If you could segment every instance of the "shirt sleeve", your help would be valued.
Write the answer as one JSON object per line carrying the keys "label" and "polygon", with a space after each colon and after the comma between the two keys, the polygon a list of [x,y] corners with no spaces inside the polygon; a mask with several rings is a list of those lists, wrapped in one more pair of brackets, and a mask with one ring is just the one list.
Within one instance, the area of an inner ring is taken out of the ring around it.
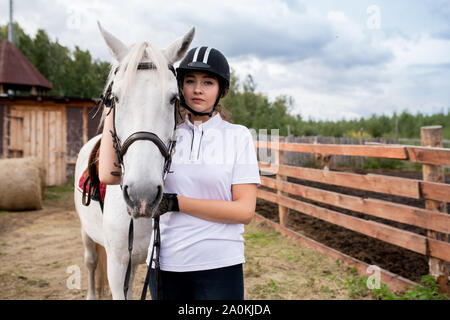
{"label": "shirt sleeve", "polygon": [[261,184],[255,146],[254,145],[253,137],[248,129],[244,127],[242,134],[236,147],[236,155],[235,162],[233,168],[232,180],[232,184],[238,184],[255,183],[259,186]]}

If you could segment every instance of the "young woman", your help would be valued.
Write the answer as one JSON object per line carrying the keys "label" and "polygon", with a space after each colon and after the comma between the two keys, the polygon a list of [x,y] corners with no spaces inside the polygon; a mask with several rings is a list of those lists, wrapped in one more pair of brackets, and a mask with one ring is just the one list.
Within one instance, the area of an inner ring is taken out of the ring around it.
{"label": "young woman", "polygon": [[[258,166],[252,136],[246,127],[230,123],[223,119],[217,109],[219,100],[227,94],[230,83],[230,72],[228,62],[221,52],[211,47],[199,47],[190,50],[180,64],[177,73],[181,105],[187,110],[184,122],[177,126],[177,143],[170,170],[165,183],[164,192],[174,195],[179,211],[169,211],[160,216],[161,243],[160,254],[161,281],[163,286],[163,296],[158,298],[173,300],[227,299],[240,300],[244,298],[243,268],[244,256],[244,224],[250,223],[255,213],[257,185],[260,181]],[[153,299],[156,295],[155,273],[150,272],[150,291]],[[152,236],[147,262],[149,265],[153,240]]]}

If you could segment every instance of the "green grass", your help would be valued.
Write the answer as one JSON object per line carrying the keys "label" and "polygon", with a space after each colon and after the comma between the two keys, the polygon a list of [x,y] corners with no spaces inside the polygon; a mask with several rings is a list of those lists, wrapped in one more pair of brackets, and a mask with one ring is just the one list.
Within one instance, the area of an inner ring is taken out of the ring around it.
{"label": "green grass", "polygon": [[73,183],[69,183],[71,184],[67,184],[60,186],[52,186],[46,187],[45,192],[45,199],[48,200],[53,200],[58,199],[74,192],[74,188]]}
{"label": "green grass", "polygon": [[378,158],[368,157],[370,158],[366,158],[363,164],[363,169],[374,169],[397,170],[418,171],[422,171],[422,163],[416,163],[399,160],[394,159]]}
{"label": "green grass", "polygon": [[367,284],[368,276],[347,277],[346,282],[349,294],[352,298],[363,298],[371,296],[379,300],[449,300],[450,296],[445,294],[438,293],[438,285],[434,277],[430,275],[426,275],[421,278],[420,283],[415,285],[408,289],[406,289],[401,293],[394,293],[389,289],[385,283],[381,283],[379,289],[376,288],[372,290],[368,289]]}
{"label": "green grass", "polygon": [[268,233],[264,231],[258,231],[250,233],[244,235],[245,240],[251,243],[256,246],[270,246],[276,243],[280,240],[281,233],[279,232]]}

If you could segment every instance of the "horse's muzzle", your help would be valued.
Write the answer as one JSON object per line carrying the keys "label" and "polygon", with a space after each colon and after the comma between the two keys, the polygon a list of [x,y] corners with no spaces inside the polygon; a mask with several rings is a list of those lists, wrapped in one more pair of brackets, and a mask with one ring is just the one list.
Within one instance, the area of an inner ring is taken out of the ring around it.
{"label": "horse's muzzle", "polygon": [[162,186],[157,186],[157,193],[155,199],[142,199],[140,196],[139,199],[134,199],[130,194],[130,189],[128,185],[124,185],[122,189],[125,202],[126,202],[127,208],[128,213],[134,218],[140,218],[144,217],[146,218],[155,217],[158,213],[158,206],[162,198]]}

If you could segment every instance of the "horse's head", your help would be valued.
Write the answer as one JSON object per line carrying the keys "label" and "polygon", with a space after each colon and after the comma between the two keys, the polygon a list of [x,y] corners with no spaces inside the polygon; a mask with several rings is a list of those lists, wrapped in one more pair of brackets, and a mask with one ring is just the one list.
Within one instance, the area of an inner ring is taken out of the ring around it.
{"label": "horse's head", "polygon": [[[117,136],[122,144],[133,134],[139,132],[153,133],[167,148],[174,133],[175,121],[175,111],[178,94],[177,82],[173,69],[173,64],[184,56],[194,36],[194,28],[163,50],[148,42],[136,44],[129,48],[118,39],[102,28],[99,22],[100,30],[116,62],[112,67],[107,83],[106,88],[111,84],[111,92],[115,102],[115,128]],[[129,213],[134,217],[150,217],[154,215],[163,195],[163,173],[166,160],[161,149],[154,141],[146,139],[137,139],[130,144],[123,155],[122,162],[122,189]],[[109,111],[105,107],[104,114]]]}

